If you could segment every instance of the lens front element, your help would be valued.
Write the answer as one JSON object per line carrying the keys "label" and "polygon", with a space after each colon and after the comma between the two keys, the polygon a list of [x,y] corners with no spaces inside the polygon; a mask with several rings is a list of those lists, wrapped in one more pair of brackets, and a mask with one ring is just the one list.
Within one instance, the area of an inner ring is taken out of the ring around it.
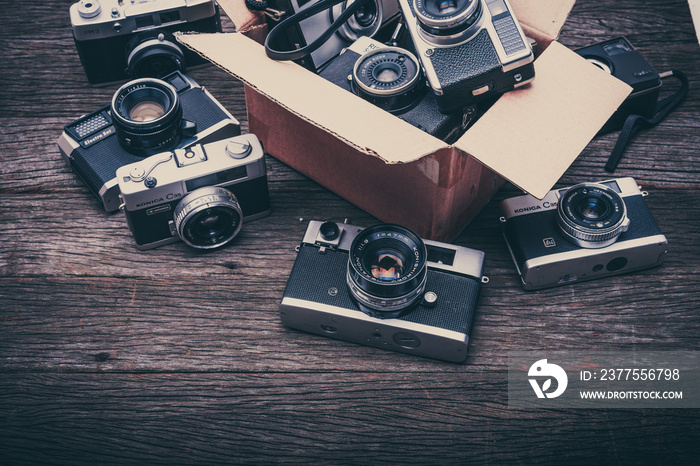
{"label": "lens front element", "polygon": [[614,243],[622,232],[626,231],[629,225],[625,203],[618,193],[610,187],[595,183],[582,183],[568,189],[560,199],[557,209],[557,224],[566,237],[574,244],[587,248],[601,248]]}
{"label": "lens front element", "polygon": [[195,190],[185,196],[178,204],[174,212],[174,224],[177,235],[189,246],[199,249],[211,249],[221,247],[233,239],[241,229],[243,216],[240,206],[235,196],[225,188],[217,187],[204,187]]}
{"label": "lens front element", "polygon": [[424,243],[415,233],[401,226],[389,224],[382,224],[362,230],[355,238],[351,246],[348,264],[347,281],[351,295],[362,311],[372,316],[382,318],[395,318],[409,311],[419,304],[424,292],[427,279],[427,251]]}

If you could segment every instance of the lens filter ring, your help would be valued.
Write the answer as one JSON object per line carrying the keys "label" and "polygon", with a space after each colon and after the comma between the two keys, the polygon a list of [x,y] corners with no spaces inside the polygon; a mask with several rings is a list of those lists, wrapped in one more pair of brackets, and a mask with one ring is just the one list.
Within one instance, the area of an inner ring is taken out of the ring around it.
{"label": "lens filter ring", "polygon": [[387,111],[395,114],[402,113],[416,105],[423,96],[425,85],[418,60],[413,54],[403,48],[386,46],[367,52],[356,61],[353,70],[352,86],[355,93],[364,99]]}
{"label": "lens filter ring", "polygon": [[173,86],[166,82],[155,78],[142,78],[128,82],[124,85],[114,94],[111,104],[111,113],[118,138],[123,147],[132,154],[146,156],[173,149],[179,142],[181,133],[182,115],[182,109],[177,92]]}
{"label": "lens filter ring", "polygon": [[602,248],[614,243],[622,232],[626,231],[629,225],[626,206],[621,196],[613,189],[602,184],[594,183],[581,183],[570,188],[561,196],[557,208],[557,223],[560,229],[569,240],[579,246],[587,248]]}
{"label": "lens filter ring", "polygon": [[427,279],[427,249],[421,238],[407,228],[391,224],[380,224],[361,231],[354,239],[350,248],[347,273],[347,282],[351,296],[361,310],[374,317],[383,318],[396,318],[416,307],[420,302],[424,293]]}
{"label": "lens filter ring", "polygon": [[201,249],[212,249],[220,247],[226,244],[236,237],[242,226],[243,214],[236,197],[227,189],[220,187],[204,187],[195,190],[185,196],[177,205],[174,212],[174,224],[176,233],[185,243],[194,248]]}
{"label": "lens filter ring", "polygon": [[481,0],[413,0],[413,8],[420,27],[431,35],[441,36],[446,35],[453,35],[468,29],[478,21],[481,16],[482,11]]}

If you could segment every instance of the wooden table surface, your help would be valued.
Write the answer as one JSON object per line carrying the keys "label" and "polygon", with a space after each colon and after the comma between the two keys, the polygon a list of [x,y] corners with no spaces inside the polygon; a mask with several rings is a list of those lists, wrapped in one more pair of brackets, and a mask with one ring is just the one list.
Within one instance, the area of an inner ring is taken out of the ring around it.
{"label": "wooden table surface", "polygon": [[[144,252],[137,250],[122,213],[106,214],[59,154],[56,142],[65,124],[108,103],[116,87],[89,87],[73,44],[68,13],[71,0],[35,2],[0,0],[0,285],[0,463],[226,463],[230,462],[431,463],[697,463],[700,458],[700,412],[680,409],[517,409],[508,407],[507,362],[512,351],[700,350],[700,153],[700,52],[686,0],[578,0],[559,40],[572,49],[624,34],[659,71],[678,69],[689,74],[691,90],[688,97],[664,122],[634,138],[615,176],[633,176],[650,194],[646,201],[671,245],[661,268],[536,292],[524,292],[499,232],[497,203],[519,191],[507,184],[455,242],[485,251],[489,284],[483,288],[466,364],[457,365],[326,339],[282,327],[277,308],[308,219],[349,219],[364,227],[378,220],[272,158],[267,159],[272,215],[245,226],[233,245],[205,254],[179,243]],[[610,178],[602,168],[615,142],[615,134],[594,139],[561,179],[557,187]],[[243,85],[212,66],[190,72],[247,127]]]}

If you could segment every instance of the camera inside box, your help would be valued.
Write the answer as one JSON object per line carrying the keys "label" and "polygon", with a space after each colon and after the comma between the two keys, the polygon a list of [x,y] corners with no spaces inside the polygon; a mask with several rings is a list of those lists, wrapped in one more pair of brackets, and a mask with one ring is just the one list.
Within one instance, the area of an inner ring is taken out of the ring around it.
{"label": "camera inside box", "polygon": [[[361,60],[367,53],[361,53],[351,66],[340,61],[343,53],[324,63],[319,75],[296,63],[270,60],[261,45],[239,33],[182,35],[177,38],[245,82],[249,129],[263,141],[267,152],[383,221],[406,225],[428,240],[451,241],[472,219],[507,179],[535,196],[544,196],[631,91],[630,87],[597,69],[577,54],[554,42],[574,2],[546,1],[533,6],[524,0],[502,1],[456,1],[458,9],[475,5],[481,9],[480,20],[467,27],[481,43],[488,40],[498,53],[468,70],[453,65],[471,54],[480,55],[482,45],[444,42],[445,25],[436,20],[427,5],[422,13],[430,31],[406,24],[407,33],[393,45],[408,52]],[[423,131],[418,123],[401,119],[405,107],[424,105],[427,94],[432,94],[439,115],[462,112],[457,120],[464,124],[464,108],[475,105],[480,118],[455,140],[443,141],[440,134]],[[377,92],[385,82],[411,84],[413,57],[420,65],[424,94],[409,105],[397,98],[387,104],[386,93]],[[250,13],[242,12],[237,0],[225,0],[219,3],[236,24],[250,24]],[[513,44],[504,46],[499,37],[514,33],[512,27],[498,26],[498,19],[511,18],[517,26],[516,17],[529,19],[520,23]],[[522,57],[532,53],[528,37],[536,40],[541,55],[534,61]],[[414,14],[414,3],[398,2],[404,18]],[[503,50],[509,48],[518,59],[504,68]],[[351,79],[331,81],[322,76],[336,68],[336,78],[347,72]],[[484,111],[485,102],[499,95],[497,102]],[[346,54],[359,39],[348,37]],[[458,74],[443,72],[448,68],[461,68]],[[460,14],[468,16],[474,11],[462,10]]]}

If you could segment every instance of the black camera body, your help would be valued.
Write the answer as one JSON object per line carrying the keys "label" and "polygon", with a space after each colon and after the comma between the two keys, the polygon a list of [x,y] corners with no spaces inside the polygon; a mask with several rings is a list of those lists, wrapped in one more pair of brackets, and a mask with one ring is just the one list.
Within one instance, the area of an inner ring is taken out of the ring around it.
{"label": "black camera body", "polygon": [[481,286],[484,252],[421,239],[411,231],[397,225],[383,224],[363,229],[353,225],[311,221],[305,233],[280,304],[281,320],[286,326],[315,334],[384,349],[453,362],[464,362]]}
{"label": "black camera body", "polygon": [[270,203],[263,147],[257,137],[251,133],[211,142],[195,144],[185,148],[154,155],[136,163],[119,168],[117,174],[122,203],[120,207],[124,212],[138,249],[146,250],[181,240],[195,249],[214,249],[229,243],[240,231],[242,224],[264,217],[270,213]]}
{"label": "black camera body", "polygon": [[[342,49],[348,46],[360,37],[390,37],[392,30],[400,15],[397,0],[369,0],[367,4],[362,7],[341,26],[324,44],[307,56],[295,61],[300,65],[314,72],[322,70],[327,64],[331,60],[340,53]],[[329,9],[304,20],[294,27],[286,29],[284,37],[280,37],[276,47],[282,50],[292,50],[306,46],[328,29],[331,25],[354,0],[345,0]],[[273,0],[268,3],[272,8],[290,16],[314,5],[321,0]]]}
{"label": "black camera body", "polygon": [[476,106],[471,106],[449,114],[442,113],[438,107],[433,93],[427,88],[420,64],[416,58],[410,51],[397,47],[387,46],[369,37],[361,37],[329,63],[319,75],[339,86],[388,111],[416,127],[448,143],[456,141],[464,132],[476,114]]}
{"label": "black camera body", "polygon": [[480,100],[490,99],[505,92],[527,84],[534,79],[534,57],[530,43],[524,34],[507,0],[398,0],[418,57],[421,61],[429,84],[435,94],[438,105],[443,112],[450,112]]}
{"label": "black camera body", "polygon": [[645,193],[640,190],[634,179],[627,177],[595,183],[583,183],[567,188],[550,191],[542,200],[527,195],[506,199],[501,204],[503,234],[525,290],[534,290],[620,274],[660,265],[667,251],[667,240],[660,230],[644,200]]}
{"label": "black camera body", "polygon": [[119,167],[139,161],[147,156],[191,144],[240,134],[240,124],[212,95],[193,80],[179,72],[175,72],[161,79],[144,78],[128,82],[115,93],[111,104],[66,125],[58,141],[59,151],[109,213],[119,208],[118,189],[115,173]]}
{"label": "black camera body", "polygon": [[595,44],[576,50],[577,53],[599,68],[621,80],[633,88],[632,92],[599,132],[604,133],[621,129],[627,117],[633,114],[640,115],[646,118],[651,118],[655,111],[662,84],[661,77],[647,60],[623,37],[619,37],[610,40]]}
{"label": "black camera body", "polygon": [[162,77],[174,71],[184,71],[189,67],[207,63],[206,59],[185,47],[181,47],[173,36],[174,32],[191,31],[206,33],[221,32],[220,16],[218,6],[214,0],[188,0],[177,5],[166,0],[147,0],[123,2],[119,0],[83,0],[70,6],[70,15],[75,44],[89,82],[95,84],[114,82],[143,77]]}

